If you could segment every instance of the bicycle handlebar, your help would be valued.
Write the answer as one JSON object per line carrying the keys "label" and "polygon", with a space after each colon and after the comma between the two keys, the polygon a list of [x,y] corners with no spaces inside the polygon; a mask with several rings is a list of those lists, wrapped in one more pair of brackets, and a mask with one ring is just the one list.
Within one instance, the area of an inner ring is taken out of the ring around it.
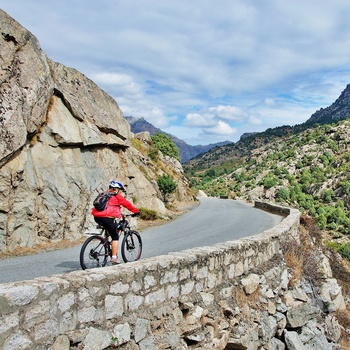
{"label": "bicycle handlebar", "polygon": [[141,213],[141,211],[137,212],[139,213],[126,214],[122,214],[122,218],[127,217],[136,217],[140,215]]}

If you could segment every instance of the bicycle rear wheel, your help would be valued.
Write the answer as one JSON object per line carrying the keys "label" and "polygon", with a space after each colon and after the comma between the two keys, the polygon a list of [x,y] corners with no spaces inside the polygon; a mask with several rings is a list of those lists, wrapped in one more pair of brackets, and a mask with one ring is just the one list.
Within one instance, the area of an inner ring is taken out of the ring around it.
{"label": "bicycle rear wheel", "polygon": [[83,244],[80,253],[80,264],[83,270],[88,269],[100,267],[104,267],[106,265],[108,256],[108,251],[107,247],[108,243],[103,237],[97,236],[90,236]]}
{"label": "bicycle rear wheel", "polygon": [[142,242],[140,234],[136,231],[130,230],[124,234],[124,237],[121,246],[121,251],[122,257],[124,262],[130,262],[135,261],[140,259],[142,251]]}

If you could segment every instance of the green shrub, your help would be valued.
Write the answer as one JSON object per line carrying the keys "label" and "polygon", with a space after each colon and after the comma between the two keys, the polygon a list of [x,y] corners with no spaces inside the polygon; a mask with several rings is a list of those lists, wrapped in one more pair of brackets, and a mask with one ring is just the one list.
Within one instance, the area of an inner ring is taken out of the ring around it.
{"label": "green shrub", "polygon": [[179,149],[176,145],[171,138],[164,134],[159,132],[156,132],[151,138],[154,145],[154,146],[164,154],[174,158],[178,160],[180,160],[179,151]]}
{"label": "green shrub", "polygon": [[152,220],[156,220],[158,219],[158,215],[156,211],[151,209],[147,209],[147,208],[142,207],[140,208],[139,208],[141,212],[140,217],[143,220],[149,221]]}
{"label": "green shrub", "polygon": [[336,252],[340,249],[341,245],[340,243],[333,241],[326,241],[325,243],[328,248]]}
{"label": "green shrub", "polygon": [[289,198],[289,190],[285,188],[281,188],[276,191],[276,195],[275,196],[278,201],[287,201]]}
{"label": "green shrub", "polygon": [[176,190],[177,186],[176,182],[168,175],[166,174],[163,175],[158,177],[157,182],[160,192],[162,193],[164,202],[167,202],[168,195],[172,193]]}
{"label": "green shrub", "polygon": [[267,190],[277,185],[278,183],[278,178],[270,173],[266,175],[260,183],[260,185],[263,185],[266,190]]}
{"label": "green shrub", "polygon": [[343,258],[345,258],[350,261],[350,242],[348,243],[346,243],[342,244],[338,251],[340,253]]}

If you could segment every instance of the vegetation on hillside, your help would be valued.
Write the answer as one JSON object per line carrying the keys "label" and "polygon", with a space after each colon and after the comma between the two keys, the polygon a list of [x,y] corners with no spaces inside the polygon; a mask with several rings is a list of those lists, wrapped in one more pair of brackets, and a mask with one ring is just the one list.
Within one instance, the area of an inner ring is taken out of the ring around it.
{"label": "vegetation on hillside", "polygon": [[[320,229],[328,231],[333,239],[348,237],[350,233],[350,154],[349,150],[350,138],[350,121],[346,120],[335,124],[316,125],[308,129],[283,127],[268,134],[258,134],[248,138],[234,146],[227,147],[185,164],[184,169],[194,188],[203,190],[210,196],[228,196],[232,198],[251,200],[267,200],[298,208],[302,213],[314,217]],[[335,248],[345,257],[350,257],[348,243],[343,242]]]}
{"label": "vegetation on hillside", "polygon": [[[189,187],[189,183],[184,177],[182,172],[179,172],[173,158],[178,158],[179,150],[172,140],[166,135],[158,132],[153,136],[148,138],[144,136],[140,138],[135,137],[130,140],[135,149],[143,155],[142,159],[140,162],[136,156],[134,159],[135,165],[141,170],[147,179],[154,184],[156,183],[162,199],[168,209],[171,209],[171,205],[176,197],[181,199],[176,191],[178,189],[183,194],[185,189],[188,198],[193,198],[192,190]],[[140,218],[149,220],[154,215],[148,211]],[[133,198],[135,204],[138,198]]]}
{"label": "vegetation on hillside", "polygon": [[155,148],[160,151],[165,155],[169,156],[176,159],[180,161],[179,149],[169,136],[159,132],[156,132],[152,137],[151,135],[151,139]]}
{"label": "vegetation on hillside", "polygon": [[158,177],[157,181],[158,187],[163,197],[163,201],[166,203],[168,200],[168,196],[176,190],[177,186],[176,182],[168,175],[166,174],[163,175]]}

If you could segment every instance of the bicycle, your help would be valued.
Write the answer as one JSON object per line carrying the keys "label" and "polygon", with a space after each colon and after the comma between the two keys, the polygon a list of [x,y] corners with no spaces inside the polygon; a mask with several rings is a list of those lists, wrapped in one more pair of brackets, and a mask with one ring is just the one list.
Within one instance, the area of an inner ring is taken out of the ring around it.
{"label": "bicycle", "polygon": [[[96,227],[101,230],[99,233],[94,232],[92,233],[86,232],[86,234],[91,234],[83,244],[80,253],[80,264],[83,270],[88,269],[102,267],[106,266],[109,260],[112,256],[111,244],[112,240],[106,229],[99,225]],[[125,263],[139,260],[142,252],[142,240],[140,234],[136,231],[131,229],[129,222],[126,218],[134,214],[122,214],[122,218],[118,222],[117,230],[119,234],[119,239],[123,234],[123,239],[121,245],[121,253],[123,260]]]}

